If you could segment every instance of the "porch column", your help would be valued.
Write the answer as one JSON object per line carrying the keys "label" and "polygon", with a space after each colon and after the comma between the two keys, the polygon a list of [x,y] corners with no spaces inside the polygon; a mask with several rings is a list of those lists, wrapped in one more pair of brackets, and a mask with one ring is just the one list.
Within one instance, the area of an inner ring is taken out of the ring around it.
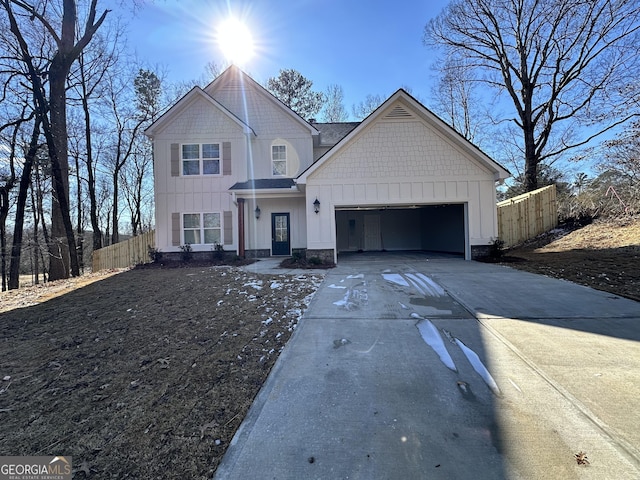
{"label": "porch column", "polygon": [[244,259],[245,255],[245,230],[244,225],[245,199],[241,198],[237,198],[238,210],[238,256]]}

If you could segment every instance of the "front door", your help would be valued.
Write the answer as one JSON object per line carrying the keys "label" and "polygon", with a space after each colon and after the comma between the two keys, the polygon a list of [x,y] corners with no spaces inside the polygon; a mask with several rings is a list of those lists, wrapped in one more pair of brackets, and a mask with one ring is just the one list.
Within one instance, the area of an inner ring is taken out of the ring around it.
{"label": "front door", "polygon": [[272,255],[290,255],[290,230],[289,213],[272,213]]}

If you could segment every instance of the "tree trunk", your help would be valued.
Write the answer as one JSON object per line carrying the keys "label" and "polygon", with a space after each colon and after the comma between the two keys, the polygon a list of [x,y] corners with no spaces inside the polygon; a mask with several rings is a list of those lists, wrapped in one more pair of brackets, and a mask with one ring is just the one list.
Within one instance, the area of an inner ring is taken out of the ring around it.
{"label": "tree trunk", "polygon": [[533,127],[530,127],[530,122],[524,122],[525,128],[523,129],[525,150],[525,188],[527,193],[536,190],[538,187],[538,177],[537,172],[538,168],[539,158],[536,153],[535,134]]}
{"label": "tree trunk", "polygon": [[89,199],[90,199],[90,218],[93,234],[93,251],[102,248],[102,233],[100,229],[99,221],[97,212],[96,183],[94,172],[92,152],[92,138],[91,131],[90,112],[87,97],[83,95],[82,103],[85,117],[85,131],[87,155],[86,157]]}
{"label": "tree trunk", "polygon": [[0,290],[6,291],[7,287],[6,264],[6,220],[8,216],[10,206],[9,205],[9,192],[8,188],[0,188],[0,273],[2,286]]}
{"label": "tree trunk", "polygon": [[66,115],[66,78],[68,69],[64,55],[58,52],[52,62],[49,72],[50,92],[49,111],[50,119],[50,131],[47,140],[52,168],[53,184],[52,206],[51,241],[49,249],[50,257],[49,279],[54,280],[66,278],[70,275],[79,277],[79,267],[73,228],[70,217],[68,175],[69,177],[67,120]]}
{"label": "tree trunk", "polygon": [[119,242],[118,210],[118,188],[119,170],[117,167],[114,171],[112,179],[113,181],[113,204],[112,227],[112,234],[111,243],[115,244]]}
{"label": "tree trunk", "polygon": [[38,141],[40,137],[40,120],[36,118],[33,128],[28,151],[25,157],[22,174],[20,180],[16,210],[13,241],[11,253],[11,260],[9,276],[9,289],[18,289],[23,236],[23,231],[26,203],[31,178],[31,174],[39,146]]}
{"label": "tree trunk", "polygon": [[33,182],[31,185],[31,197],[33,220],[33,248],[31,249],[33,258],[33,263],[32,274],[34,277],[34,284],[37,285],[39,284],[39,267],[40,253],[38,234],[38,229],[39,223],[37,203],[34,195]]}

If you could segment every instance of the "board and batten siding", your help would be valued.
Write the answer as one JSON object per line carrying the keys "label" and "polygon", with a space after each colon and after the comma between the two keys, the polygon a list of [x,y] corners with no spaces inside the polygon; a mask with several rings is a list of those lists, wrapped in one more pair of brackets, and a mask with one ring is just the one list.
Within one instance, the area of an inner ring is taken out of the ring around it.
{"label": "board and batten siding", "polygon": [[[223,227],[227,240],[230,236],[234,240],[227,245],[228,249],[236,248],[237,226],[234,226],[236,210],[229,188],[235,183],[246,179],[247,169],[246,160],[247,156],[246,137],[242,128],[225,113],[203,98],[197,98],[180,112],[160,131],[154,134],[154,187],[156,214],[156,247],[164,252],[178,251],[179,247],[176,243],[176,234],[180,239],[181,231],[176,232],[174,219],[176,214],[191,213],[232,212],[231,222],[223,220]],[[186,143],[214,143],[221,143],[221,175],[180,176],[180,145]],[[193,248],[209,250],[212,246],[202,246]]]}
{"label": "board and batten siding", "polygon": [[[271,216],[272,213],[290,213],[290,234],[291,248],[296,249],[306,248],[307,242],[305,200],[304,196],[300,196],[287,198],[258,198],[258,200],[248,199],[246,203],[246,211],[245,220],[247,224],[246,233],[246,248],[250,250],[270,250],[272,245]],[[260,206],[261,214],[260,219],[255,219],[254,212],[256,205]]]}

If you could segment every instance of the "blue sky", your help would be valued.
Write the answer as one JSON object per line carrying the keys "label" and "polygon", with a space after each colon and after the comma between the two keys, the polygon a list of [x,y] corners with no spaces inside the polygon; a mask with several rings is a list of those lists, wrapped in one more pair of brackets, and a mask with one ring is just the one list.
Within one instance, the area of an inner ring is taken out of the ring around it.
{"label": "blue sky", "polygon": [[379,94],[386,98],[401,87],[409,87],[414,95],[427,104],[433,79],[430,67],[436,55],[421,43],[424,25],[447,4],[446,0],[392,2],[379,0],[362,1],[340,0],[256,0],[252,1],[198,0],[158,0],[144,3],[135,17],[130,18],[130,45],[147,65],[163,67],[172,81],[195,79],[202,75],[206,62],[224,63],[224,57],[215,40],[216,28],[223,19],[232,14],[245,22],[252,33],[256,47],[256,55],[242,68],[261,83],[278,74],[281,68],[294,68],[314,82],[314,89],[324,91],[329,84],[342,85],[345,95],[345,107],[350,114],[352,104],[363,101],[367,94]]}

